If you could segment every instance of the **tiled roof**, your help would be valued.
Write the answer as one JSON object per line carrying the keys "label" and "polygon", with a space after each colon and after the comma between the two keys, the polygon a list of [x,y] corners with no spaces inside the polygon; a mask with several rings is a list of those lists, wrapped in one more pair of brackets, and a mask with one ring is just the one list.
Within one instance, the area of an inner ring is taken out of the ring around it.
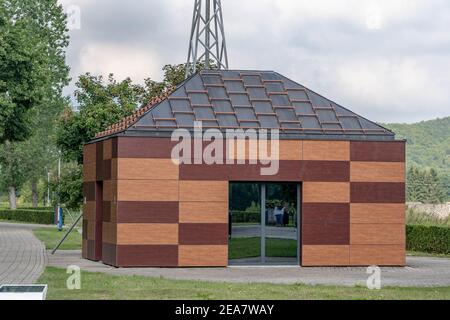
{"label": "tiled roof", "polygon": [[178,128],[193,129],[195,121],[202,121],[204,128],[216,128],[222,130],[235,128],[250,129],[279,129],[281,134],[311,136],[329,135],[351,137],[357,136],[362,138],[372,136],[390,139],[394,139],[394,133],[383,127],[356,114],[351,111],[299,84],[273,71],[249,71],[205,70],[191,77],[176,88],[153,100],[145,107],[97,136],[98,138],[125,131],[138,135],[146,135],[155,133],[170,132]]}
{"label": "tiled roof", "polygon": [[121,121],[106,128],[106,130],[97,134],[95,138],[99,138],[117,133],[124,131],[137,122],[146,112],[166,99],[177,87],[172,87],[159,96],[152,98],[150,102],[146,105],[142,107],[137,110],[131,115],[122,119]]}

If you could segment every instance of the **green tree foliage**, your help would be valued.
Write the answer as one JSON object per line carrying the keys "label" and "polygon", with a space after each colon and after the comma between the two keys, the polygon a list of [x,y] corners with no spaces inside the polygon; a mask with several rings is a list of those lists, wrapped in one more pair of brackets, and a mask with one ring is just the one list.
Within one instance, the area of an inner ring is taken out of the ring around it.
{"label": "green tree foliage", "polygon": [[164,77],[162,81],[155,81],[150,78],[146,79],[144,85],[133,84],[130,78],[120,81],[115,80],[113,74],[110,74],[106,80],[101,76],[95,76],[88,73],[79,77],[76,87],[75,96],[78,106],[78,112],[68,108],[61,117],[59,126],[57,143],[63,152],[65,159],[76,161],[82,164],[82,153],[83,145],[94,138],[96,134],[104,130],[112,124],[116,123],[125,117],[133,113],[139,106],[146,105],[152,98],[160,95],[168,89],[184,81],[185,64],[167,65],[163,67]]}
{"label": "green tree foliage", "polygon": [[446,191],[443,183],[441,178],[438,174],[436,170],[432,169],[428,170],[419,170],[417,167],[411,166],[407,173],[407,200],[411,202],[416,202],[436,204],[444,202],[446,198]]}
{"label": "green tree foliage", "polygon": [[32,116],[31,112],[34,108],[43,107],[43,102],[45,98],[61,96],[62,89],[68,82],[68,68],[65,64],[65,48],[68,44],[68,38],[65,23],[66,17],[61,6],[57,4],[57,0],[0,0],[0,143],[7,141],[23,141],[32,134]]}
{"label": "green tree foliage", "polygon": [[415,167],[422,170],[433,168],[441,178],[443,184],[446,190],[446,201],[450,201],[450,117],[446,117],[441,119],[438,119],[411,124],[389,124],[383,125],[395,132],[400,139],[407,139],[407,147],[406,151],[408,168]]}

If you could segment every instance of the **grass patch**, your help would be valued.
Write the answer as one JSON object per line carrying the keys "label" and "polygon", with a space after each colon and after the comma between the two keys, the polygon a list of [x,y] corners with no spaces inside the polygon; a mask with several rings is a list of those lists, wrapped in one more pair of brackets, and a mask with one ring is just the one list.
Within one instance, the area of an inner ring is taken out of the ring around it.
{"label": "grass patch", "polygon": [[[55,228],[42,228],[34,229],[33,232],[36,237],[44,243],[47,249],[53,249],[59,242],[68,230],[59,231]],[[75,228],[64,242],[59,249],[62,250],[81,250],[82,237]]]}
{"label": "grass patch", "polygon": [[407,255],[409,256],[422,257],[428,257],[445,258],[450,258],[450,254],[446,254],[430,253],[415,251],[407,251]]}
{"label": "grass patch", "polygon": [[170,299],[179,300],[187,299],[202,300],[214,300],[221,299],[228,300],[247,299],[260,300],[264,299],[287,300],[370,300],[390,299],[394,300],[427,299],[450,299],[450,287],[414,288],[387,287],[380,290],[370,290],[360,286],[351,287],[329,286],[312,286],[300,284],[287,285],[281,284],[260,284],[218,283],[198,281],[172,280],[161,278],[154,278],[138,276],[116,276],[98,273],[82,272],[81,282],[82,290],[67,290],[66,281],[69,276],[64,269],[48,267],[37,282],[50,285],[47,297],[50,300],[114,300],[123,299],[134,300],[138,299],[151,300],[166,300]]}
{"label": "grass patch", "polygon": [[[229,258],[232,259],[259,257],[261,253],[260,237],[253,237],[249,238],[231,238],[229,242]],[[295,240],[283,239],[270,238],[266,238],[266,257],[297,257],[297,243]]]}

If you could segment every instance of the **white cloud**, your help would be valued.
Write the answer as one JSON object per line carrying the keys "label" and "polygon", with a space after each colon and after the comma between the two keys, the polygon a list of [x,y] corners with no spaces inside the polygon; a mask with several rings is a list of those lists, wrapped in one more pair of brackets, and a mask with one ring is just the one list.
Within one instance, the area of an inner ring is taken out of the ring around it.
{"label": "white cloud", "polygon": [[[450,18],[450,3],[445,0],[246,0],[223,0],[223,6],[230,64],[231,68],[274,70],[286,75],[318,92],[371,119],[384,122],[399,121],[409,122],[449,115],[450,96],[447,92],[450,85],[450,36],[448,29]],[[65,3],[77,5],[81,7],[81,30],[73,30],[68,56],[74,82],[80,73],[88,72],[106,74],[113,72],[120,78],[128,76],[137,81],[150,77],[157,79],[161,78],[161,69],[164,64],[185,62],[194,0],[149,1],[135,0],[64,0]],[[73,91],[73,84],[66,92]]]}
{"label": "white cloud", "polygon": [[114,72],[115,77],[121,80],[131,76],[134,81],[141,83],[151,75],[157,77],[161,76],[161,64],[159,56],[147,50],[136,47],[125,46],[118,44],[91,44],[80,49],[79,73],[84,73],[89,72],[93,74],[107,75]]}

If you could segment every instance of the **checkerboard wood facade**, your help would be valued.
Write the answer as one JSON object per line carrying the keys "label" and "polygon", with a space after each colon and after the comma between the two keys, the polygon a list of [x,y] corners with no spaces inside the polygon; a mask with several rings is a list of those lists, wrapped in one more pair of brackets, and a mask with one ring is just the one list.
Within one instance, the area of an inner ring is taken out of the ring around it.
{"label": "checkerboard wood facade", "polygon": [[174,145],[168,138],[119,136],[86,145],[84,151],[84,184],[83,257],[92,260],[100,260],[107,264],[120,267],[154,266],[163,267],[228,266],[228,190],[230,181],[277,182],[297,182],[302,184],[301,237],[299,245],[302,266],[362,266],[369,265],[402,266],[405,262],[405,141],[382,141],[280,140],[280,169],[276,176],[260,176],[261,165],[244,164],[202,165],[173,164],[170,154]]}

